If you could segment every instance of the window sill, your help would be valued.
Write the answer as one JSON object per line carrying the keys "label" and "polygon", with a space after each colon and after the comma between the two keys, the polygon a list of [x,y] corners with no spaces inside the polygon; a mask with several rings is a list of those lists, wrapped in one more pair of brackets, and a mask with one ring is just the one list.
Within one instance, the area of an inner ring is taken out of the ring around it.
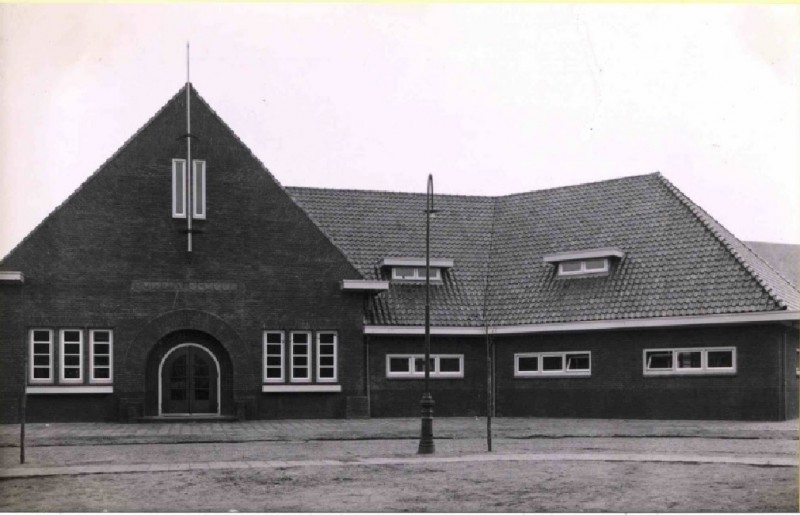
{"label": "window sill", "polygon": [[557,372],[552,373],[531,373],[527,374],[523,373],[519,373],[515,374],[514,378],[531,379],[563,378],[572,378],[576,377],[581,378],[586,378],[591,377],[591,372],[577,372],[573,373]]}
{"label": "window sill", "polygon": [[262,393],[314,393],[337,392],[341,392],[341,384],[319,384],[305,385],[283,384],[277,384],[275,385],[262,385]]}
{"label": "window sill", "polygon": [[[424,380],[424,375],[388,375],[385,377],[389,380]],[[428,378],[431,380],[456,380],[465,378],[463,374],[459,374],[457,375],[442,376],[438,375],[432,375]]]}
{"label": "window sill", "polygon": [[646,372],[642,375],[645,377],[685,377],[700,376],[704,377],[713,376],[737,376],[737,371],[733,370],[731,371],[683,371],[679,372],[675,371],[663,372]]}
{"label": "window sill", "polygon": [[113,393],[113,385],[87,385],[75,386],[53,385],[47,386],[26,386],[26,394],[109,394]]}

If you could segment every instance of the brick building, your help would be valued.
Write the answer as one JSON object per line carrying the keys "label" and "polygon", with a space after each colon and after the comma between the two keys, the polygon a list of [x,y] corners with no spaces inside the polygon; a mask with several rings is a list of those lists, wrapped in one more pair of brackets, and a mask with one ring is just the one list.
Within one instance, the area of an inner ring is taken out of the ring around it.
{"label": "brick building", "polygon": [[[27,392],[28,420],[128,420],[175,417],[303,418],[418,415],[422,385],[424,297],[424,194],[283,187],[192,88],[184,88],[74,193],[0,262],[0,342],[2,346],[1,421],[16,421],[19,397]],[[492,377],[497,416],[755,419],[784,419],[797,416],[796,350],[800,291],[658,173],[501,197],[436,195],[438,213],[432,227],[432,390],[438,416],[486,414],[488,376]],[[191,138],[186,138],[187,102],[191,105]],[[491,343],[494,371],[487,371],[487,342]]]}

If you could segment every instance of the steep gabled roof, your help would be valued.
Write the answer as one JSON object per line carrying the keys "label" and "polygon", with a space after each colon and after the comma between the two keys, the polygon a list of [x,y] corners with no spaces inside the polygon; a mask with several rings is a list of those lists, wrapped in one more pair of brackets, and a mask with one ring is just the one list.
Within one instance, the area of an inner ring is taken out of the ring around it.
{"label": "steep gabled roof", "polygon": [[[432,256],[455,259],[455,267],[433,291],[431,324],[442,326],[479,326],[484,324],[483,305],[486,301],[488,323],[506,325],[678,316],[764,312],[800,308],[800,291],[657,173],[499,197],[480,197],[436,195],[438,213],[432,229]],[[424,256],[424,194],[297,188],[286,189],[367,278],[386,277],[377,265],[387,256]],[[366,322],[381,325],[414,325],[423,323],[424,291],[417,285],[392,284],[388,292],[376,296]],[[626,254],[607,276],[577,279],[557,279],[554,265],[542,262],[545,254],[608,247],[621,248]]]}

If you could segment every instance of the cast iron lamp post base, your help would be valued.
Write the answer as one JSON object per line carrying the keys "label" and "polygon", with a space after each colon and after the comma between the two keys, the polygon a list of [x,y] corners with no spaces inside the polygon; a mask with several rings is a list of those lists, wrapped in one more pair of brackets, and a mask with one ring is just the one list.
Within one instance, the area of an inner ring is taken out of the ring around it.
{"label": "cast iron lamp post base", "polygon": [[421,420],[421,432],[418,450],[418,454],[433,454],[435,451],[435,445],[433,437],[433,408],[435,403],[430,393],[424,393],[420,403],[422,415]]}

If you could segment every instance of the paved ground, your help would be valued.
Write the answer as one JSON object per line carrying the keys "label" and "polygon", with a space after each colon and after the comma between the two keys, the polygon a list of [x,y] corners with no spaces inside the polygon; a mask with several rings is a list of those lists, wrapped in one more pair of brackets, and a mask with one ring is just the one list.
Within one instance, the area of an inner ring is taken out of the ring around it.
{"label": "paved ground", "polygon": [[[109,443],[128,444],[195,442],[236,442],[259,441],[417,439],[421,422],[415,418],[388,418],[355,420],[303,420],[127,424],[117,423],[38,423],[26,425],[27,443],[32,446],[95,444]],[[720,439],[798,439],[798,421],[770,422],[690,421],[573,419],[495,418],[492,425],[494,437],[500,439],[558,438],[581,437],[708,437]],[[486,436],[486,418],[437,418],[434,424],[436,439],[480,439]],[[15,446],[19,439],[19,425],[0,425],[0,446]]]}
{"label": "paved ground", "polygon": [[[28,424],[27,464],[19,466],[18,425],[0,425],[0,478],[5,500],[0,502],[0,510],[277,510],[435,510],[444,511],[489,510],[744,511],[797,511],[798,422],[647,421],[540,419],[494,419],[494,453],[486,453],[486,419],[440,417],[435,423],[437,454],[426,457],[415,455],[420,424],[418,419],[307,420],[211,423],[83,424]],[[426,485],[429,492],[422,498],[408,494]],[[69,493],[70,505],[57,505],[62,493]],[[596,474],[619,476],[598,482]]]}

